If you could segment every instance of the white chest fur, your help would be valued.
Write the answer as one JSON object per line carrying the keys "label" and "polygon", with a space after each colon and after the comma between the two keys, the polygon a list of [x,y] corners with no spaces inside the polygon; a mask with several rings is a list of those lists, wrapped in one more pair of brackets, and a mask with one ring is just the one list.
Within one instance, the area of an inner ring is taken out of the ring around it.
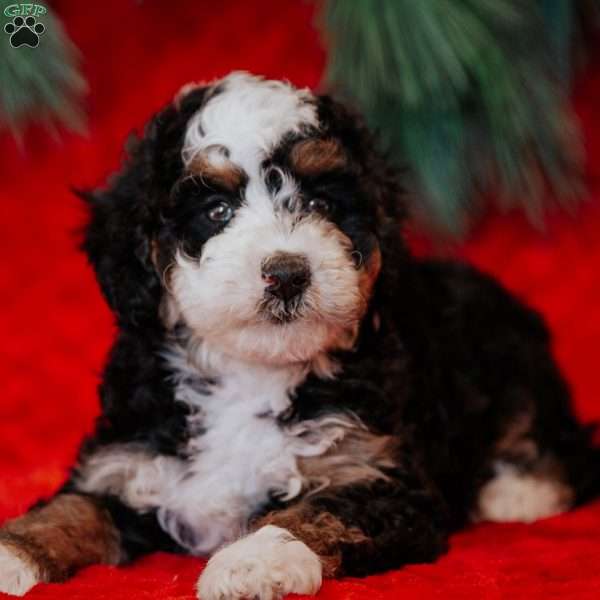
{"label": "white chest fur", "polygon": [[[283,427],[276,418],[290,407],[290,394],[306,377],[307,369],[299,366],[274,368],[240,363],[221,355],[209,354],[200,346],[193,354],[177,346],[165,355],[173,368],[176,399],[190,406],[192,411],[189,421],[190,431],[197,432],[187,443],[187,460],[161,456],[150,456],[139,446],[121,446],[109,448],[89,458],[81,470],[79,485],[82,490],[117,494],[127,504],[140,511],[156,510],[160,524],[175,540],[194,554],[208,554],[243,534],[249,519],[274,494],[288,500],[301,493],[307,484],[298,466],[298,458],[323,454],[357,424],[350,416],[332,415]],[[210,379],[210,383],[203,386],[202,380]]]}

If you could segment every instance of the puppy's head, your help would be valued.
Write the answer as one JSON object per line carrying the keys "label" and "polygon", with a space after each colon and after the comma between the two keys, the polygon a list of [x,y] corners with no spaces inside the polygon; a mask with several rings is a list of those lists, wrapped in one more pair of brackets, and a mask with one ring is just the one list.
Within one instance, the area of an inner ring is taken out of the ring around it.
{"label": "puppy's head", "polygon": [[171,327],[182,322],[196,338],[204,339],[224,352],[243,359],[278,364],[313,360],[324,352],[351,347],[370,300],[381,262],[378,235],[383,222],[398,210],[398,187],[394,174],[377,155],[371,139],[359,118],[331,99],[281,83],[237,73],[208,86],[189,88],[149,123],[144,137],[135,144],[127,164],[107,190],[87,195],[93,213],[84,244],[105,293],[122,326]]}

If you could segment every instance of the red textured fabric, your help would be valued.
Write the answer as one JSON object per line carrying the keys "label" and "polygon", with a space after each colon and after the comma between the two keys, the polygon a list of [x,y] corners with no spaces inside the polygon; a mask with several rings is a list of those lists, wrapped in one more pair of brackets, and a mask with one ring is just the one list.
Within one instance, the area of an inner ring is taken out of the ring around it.
{"label": "red textured fabric", "polygon": [[[84,432],[89,431],[98,410],[94,387],[113,333],[111,319],[83,257],[75,250],[84,212],[68,187],[96,185],[117,165],[124,137],[187,81],[212,78],[234,69],[247,69],[312,87],[319,82],[325,55],[314,29],[314,5],[290,0],[139,2],[110,0],[94,3],[66,0],[53,2],[82,53],[89,87],[90,132],[87,138],[64,134],[58,141],[40,129],[28,131],[23,151],[6,135],[0,137],[0,250],[1,344],[0,377],[0,520],[17,515],[38,497],[52,493],[62,482]],[[551,215],[544,233],[533,230],[520,215],[490,216],[468,242],[444,252],[468,259],[501,279],[509,288],[544,312],[555,334],[555,353],[573,388],[578,413],[586,422],[600,417],[600,381],[598,365],[600,338],[600,109],[600,59],[595,60],[576,88],[577,109],[583,123],[589,157],[589,199],[574,216]],[[600,502],[565,515],[531,525],[480,525],[451,537],[451,551],[434,565],[413,566],[381,576],[324,583],[322,599],[533,598],[600,598]],[[191,599],[203,560],[154,554],[125,569],[100,566],[84,570],[67,584],[37,586],[30,598],[60,598],[144,600]],[[428,251],[428,245],[418,240],[419,251]]]}

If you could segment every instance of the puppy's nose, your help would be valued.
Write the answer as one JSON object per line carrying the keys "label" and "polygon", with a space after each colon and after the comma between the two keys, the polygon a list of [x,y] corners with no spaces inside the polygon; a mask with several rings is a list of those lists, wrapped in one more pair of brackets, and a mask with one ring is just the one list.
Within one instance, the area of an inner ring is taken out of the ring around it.
{"label": "puppy's nose", "polygon": [[304,255],[282,252],[278,252],[265,260],[262,265],[262,277],[266,284],[265,291],[287,302],[299,295],[303,293],[310,283],[311,274],[308,260]]}

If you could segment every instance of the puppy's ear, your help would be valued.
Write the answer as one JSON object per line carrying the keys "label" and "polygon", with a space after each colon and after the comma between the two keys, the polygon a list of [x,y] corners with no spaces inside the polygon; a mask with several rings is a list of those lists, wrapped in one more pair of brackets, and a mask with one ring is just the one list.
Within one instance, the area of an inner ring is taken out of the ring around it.
{"label": "puppy's ear", "polygon": [[327,126],[329,134],[341,140],[357,166],[364,191],[375,204],[382,224],[392,219],[396,222],[404,220],[406,214],[400,170],[389,161],[379,147],[376,137],[368,127],[362,115],[351,107],[327,95],[320,95],[318,99],[319,121]]}
{"label": "puppy's ear", "polygon": [[198,87],[162,110],[149,121],[142,137],[133,137],[126,147],[126,158],[120,171],[111,178],[106,189],[78,193],[88,204],[90,215],[82,247],[95,271],[101,288],[120,325],[148,326],[157,319],[162,290],[161,275],[154,264],[153,248],[160,225],[160,205],[166,199],[183,169],[181,154],[186,125],[189,119],[202,104],[209,88]]}

